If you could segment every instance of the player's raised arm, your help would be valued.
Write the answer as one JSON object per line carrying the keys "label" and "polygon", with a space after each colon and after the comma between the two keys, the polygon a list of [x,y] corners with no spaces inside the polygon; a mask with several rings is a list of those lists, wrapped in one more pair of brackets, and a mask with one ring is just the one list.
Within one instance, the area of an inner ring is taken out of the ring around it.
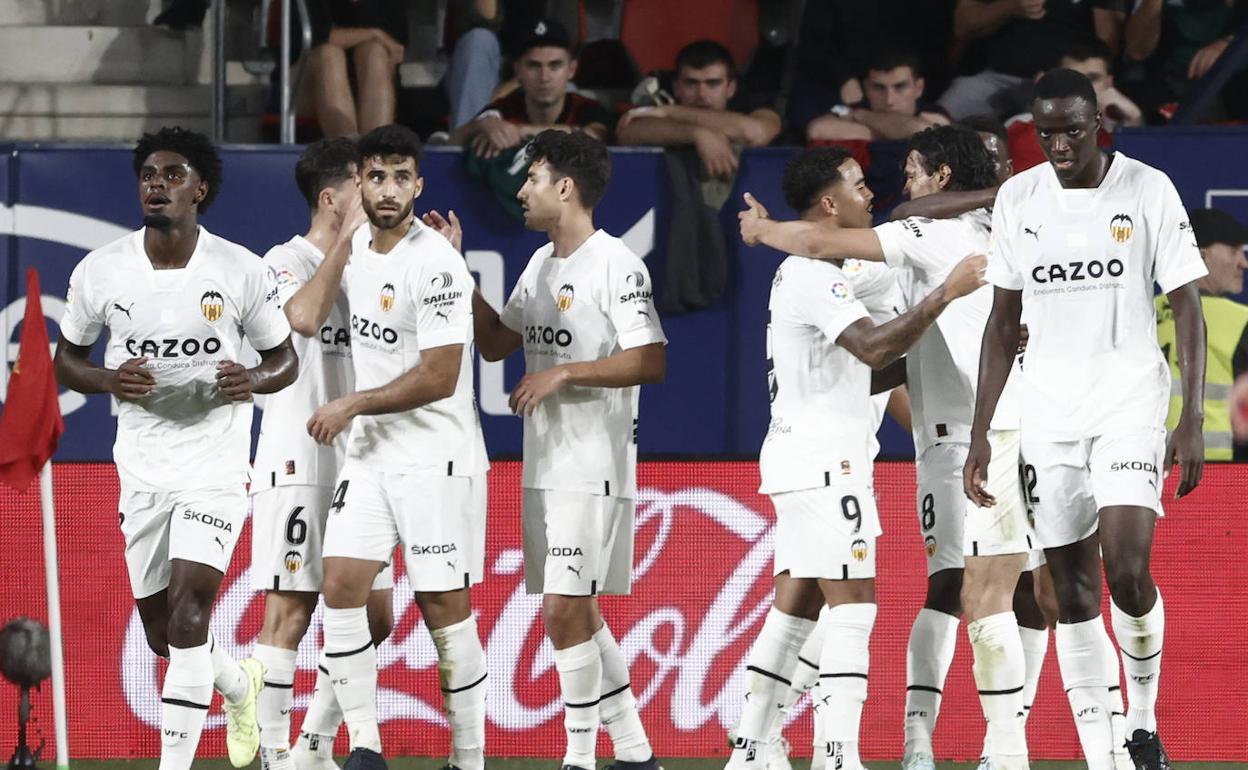
{"label": "player's raised arm", "polygon": [[354,196],[343,208],[333,244],[325,253],[325,258],[317,268],[311,279],[305,284],[284,304],[283,309],[292,329],[303,336],[311,337],[318,333],[325,321],[341,289],[342,277],[350,255],[352,237],[356,230],[367,221],[359,196]]}
{"label": "player's raised arm", "polygon": [[983,255],[969,255],[957,264],[941,286],[927,296],[916,307],[877,327],[868,319],[862,319],[847,327],[835,341],[839,344],[873,369],[881,369],[898,359],[917,342],[924,332],[953,300],[968,294],[984,284],[983,275],[986,259]]}
{"label": "player's raised arm", "polygon": [[986,189],[961,191],[944,191],[911,199],[896,206],[890,214],[890,222],[917,216],[935,219],[953,218],[975,209],[991,207],[994,203],[999,186],[994,186]]}
{"label": "player's raised arm", "polygon": [[884,261],[884,253],[878,237],[870,228],[841,228],[833,220],[825,219],[817,222],[809,220],[779,221],[770,218],[766,209],[748,191],[744,196],[747,208],[738,214],[742,240],[748,245],[763,244],[786,253],[818,259],[837,259],[854,258],[872,261]]}
{"label": "player's raised arm", "polygon": [[1196,488],[1203,474],[1204,442],[1203,434],[1204,402],[1203,398],[1206,366],[1206,329],[1197,285],[1194,280],[1167,293],[1174,316],[1177,347],[1177,360],[1180,371],[1183,402],[1178,424],[1171,433],[1167,444],[1164,465],[1167,475],[1176,462],[1181,466],[1181,475],[1176,497],[1181,498]]}

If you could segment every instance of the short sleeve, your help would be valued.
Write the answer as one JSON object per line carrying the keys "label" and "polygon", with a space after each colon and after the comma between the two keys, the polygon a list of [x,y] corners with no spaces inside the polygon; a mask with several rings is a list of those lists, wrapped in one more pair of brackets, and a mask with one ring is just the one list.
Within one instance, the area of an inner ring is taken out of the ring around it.
{"label": "short sleeve", "polygon": [[666,344],[667,340],[663,332],[653,300],[653,285],[645,263],[630,253],[614,261],[609,276],[610,283],[609,314],[616,333],[619,346],[624,350],[657,343]]}
{"label": "short sleeve", "polygon": [[73,345],[88,346],[94,344],[99,337],[105,324],[103,308],[94,299],[87,277],[87,260],[83,259],[75,268],[71,276],[66,297],[66,311],[61,321],[61,336]]}
{"label": "short sleeve", "polygon": [[438,258],[429,261],[422,270],[412,272],[418,285],[409,287],[409,293],[415,306],[418,348],[422,350],[456,344],[468,344],[472,338],[472,313],[471,306],[473,282],[461,258],[456,254],[453,260],[440,253]]}
{"label": "short sleeve", "polygon": [[1178,193],[1169,178],[1159,172],[1158,177],[1160,192],[1157,201],[1160,217],[1149,225],[1156,228],[1152,234],[1156,245],[1156,252],[1154,256],[1154,278],[1164,294],[1204,276],[1208,273],[1196,243],[1194,231]]}
{"label": "short sleeve", "polygon": [[989,255],[985,278],[988,283],[1007,290],[1021,291],[1023,287],[1023,275],[1019,268],[1014,250],[1015,234],[1010,206],[999,194],[993,211]]}
{"label": "short sleeve", "polygon": [[289,337],[291,329],[278,299],[278,291],[269,271],[260,265],[248,270],[244,280],[244,295],[240,300],[243,331],[246,338],[257,351],[266,351],[276,347]]}
{"label": "short sleeve", "polygon": [[264,261],[269,274],[269,278],[277,292],[277,302],[280,307],[284,306],[298,291],[305,283],[295,265],[292,264],[288,250],[281,246],[273,247],[265,256]]}
{"label": "short sleeve", "polygon": [[886,265],[895,268],[915,268],[937,276],[953,265],[962,254],[950,254],[947,249],[942,250],[939,244],[951,242],[948,238],[942,238],[942,232],[961,225],[955,220],[939,221],[923,217],[912,217],[902,220],[887,222],[873,228],[880,242]]}
{"label": "short sleeve", "polygon": [[869,314],[862,302],[858,300],[849,280],[843,273],[837,271],[821,277],[812,276],[803,277],[799,290],[804,295],[800,305],[806,322],[818,328],[829,340],[836,341],[846,328],[861,319],[869,318]]}

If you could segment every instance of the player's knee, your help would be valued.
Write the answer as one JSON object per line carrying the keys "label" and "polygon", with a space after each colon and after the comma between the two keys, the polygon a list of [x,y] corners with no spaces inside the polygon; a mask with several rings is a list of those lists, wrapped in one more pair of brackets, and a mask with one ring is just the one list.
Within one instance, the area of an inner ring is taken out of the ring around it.
{"label": "player's knee", "polygon": [[1154,585],[1145,565],[1123,565],[1119,564],[1112,568],[1106,565],[1106,581],[1115,604],[1129,614],[1142,615],[1146,604],[1151,604],[1155,591]]}
{"label": "player's knee", "polygon": [[206,638],[210,611],[195,601],[183,601],[172,607],[169,618],[167,630],[167,638],[170,645],[178,647],[187,647],[201,645]]}

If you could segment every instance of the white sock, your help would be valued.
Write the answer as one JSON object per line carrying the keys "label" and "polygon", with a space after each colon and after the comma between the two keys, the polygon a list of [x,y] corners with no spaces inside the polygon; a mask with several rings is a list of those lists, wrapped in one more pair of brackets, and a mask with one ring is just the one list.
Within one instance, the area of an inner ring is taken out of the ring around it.
{"label": "white sock", "polygon": [[214,688],[221,693],[227,702],[236,703],[244,699],[248,694],[250,686],[250,681],[237,662],[216,641],[213,635],[209,633],[208,642],[214,673]]}
{"label": "white sock", "polygon": [[761,629],[750,650],[746,668],[747,692],[745,705],[737,727],[737,736],[728,767],[736,767],[751,763],[765,762],[764,752],[758,751],[756,744],[767,739],[792,682],[793,673],[798,664],[797,657],[804,643],[816,624],[812,621],[787,614],[773,607],[769,612]]}
{"label": "white sock", "polygon": [[825,770],[827,759],[827,742],[824,727],[823,704],[823,695],[824,691],[818,680],[811,691],[812,701],[811,713],[813,722],[813,743],[810,770]]}
{"label": "white sock", "polygon": [[316,751],[318,747],[328,742],[331,748],[332,757],[332,744],[344,719],[331,683],[326,657],[322,651],[318,664],[318,671],[313,694],[301,725],[299,744],[310,751]]}
{"label": "white sock", "polygon": [[443,628],[429,630],[439,657],[438,670],[444,705],[451,731],[451,750],[449,765],[465,770],[484,770],[486,677],[487,671],[485,656],[479,637],[475,618],[470,615],[467,619]]}
{"label": "white sock", "polygon": [[564,724],[567,737],[567,750],[562,764],[592,770],[596,765],[596,742],[599,723],[599,708],[603,667],[598,645],[592,639],[568,648],[554,651],[554,660],[559,677],[562,696],[565,704],[565,717]]}
{"label": "white sock", "polygon": [[1025,658],[1016,618],[1012,610],[991,615],[968,624],[967,629],[974,657],[973,670],[987,727],[987,743],[992,758],[1003,758],[1007,764],[1017,764],[1018,760],[1026,761],[1027,749],[1024,725],[1024,694],[1026,674]]}
{"label": "white sock", "polygon": [[631,687],[629,670],[624,656],[610,630],[605,623],[595,634],[593,640],[598,647],[602,663],[602,674],[600,710],[600,720],[607,730],[612,742],[616,760],[626,762],[645,762],[653,756],[653,751],[640,718],[635,697]]}
{"label": "white sock", "polygon": [[351,749],[366,748],[378,753],[382,751],[376,712],[377,679],[376,652],[369,629],[366,606],[340,609],[326,607],[324,613],[324,654],[334,692],[348,728]]}
{"label": "white sock", "polygon": [[1024,690],[1024,702],[1025,716],[1029,715],[1036,696],[1045,658],[1047,654],[1049,643],[1049,630],[1020,627],[1019,632],[1024,654],[1026,670],[1026,676]]}
{"label": "white sock", "polygon": [[1123,667],[1126,674],[1128,708],[1125,726],[1126,735],[1132,735],[1136,729],[1156,732],[1155,708],[1160,674],[1165,625],[1164,607],[1159,590],[1154,607],[1141,617],[1130,616],[1111,602],[1111,615],[1114,632],[1121,649]]}
{"label": "white sock", "polygon": [[[811,713],[813,724],[813,748],[811,760],[811,770],[823,770],[826,763],[826,743],[820,711],[822,703],[818,677],[819,667],[827,625],[828,609],[825,604],[815,625],[798,655],[798,666],[794,673],[792,686],[795,692],[794,703],[805,692],[810,692],[812,701]],[[775,733],[778,738],[783,726],[783,719],[779,719]]]}
{"label": "white sock", "polygon": [[1060,623],[1056,627],[1055,638],[1062,679],[1075,719],[1077,731],[1089,770],[1112,770],[1114,766],[1112,751],[1112,733],[1107,689],[1105,685],[1102,638],[1106,633],[1103,619],[1099,615],[1089,620],[1074,624]]}
{"label": "white sock", "polygon": [[1130,759],[1125,744],[1126,740],[1125,727],[1126,722],[1121,685],[1121,670],[1118,650],[1107,634],[1103,637],[1102,650],[1102,659],[1104,667],[1104,681],[1107,692],[1106,702],[1110,712],[1112,750],[1116,767],[1120,770],[1134,770],[1134,762]]}
{"label": "white sock", "polygon": [[867,695],[867,676],[869,668],[869,642],[877,611],[875,603],[840,604],[830,608],[820,664],[820,685],[823,701],[820,715],[823,721],[826,744],[826,767],[850,770],[862,767],[858,749],[862,713]]}
{"label": "white sock", "polygon": [[939,711],[944,683],[953,657],[957,638],[958,618],[935,610],[924,608],[917,615],[910,634],[907,651],[907,686],[904,727],[905,737],[904,756],[908,757],[916,753],[932,754],[932,736]]}
{"label": "white sock", "polygon": [[189,770],[195,757],[205,717],[211,703],[213,691],[213,668],[210,642],[191,648],[169,647],[169,664],[162,689],[161,726],[162,741],[159,770]]}
{"label": "white sock", "polygon": [[257,718],[260,730],[260,744],[262,748],[290,750],[290,716],[297,651],[257,643],[252,656],[261,662],[265,669],[265,686],[257,697]]}

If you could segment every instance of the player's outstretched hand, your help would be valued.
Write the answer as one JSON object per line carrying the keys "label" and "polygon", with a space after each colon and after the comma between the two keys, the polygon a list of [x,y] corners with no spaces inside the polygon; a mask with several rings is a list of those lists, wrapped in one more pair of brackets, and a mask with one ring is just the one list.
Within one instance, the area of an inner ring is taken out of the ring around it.
{"label": "player's outstretched hand", "polygon": [[1180,499],[1195,489],[1199,483],[1203,474],[1204,446],[1203,433],[1199,424],[1181,419],[1178,425],[1168,438],[1164,462],[1164,477],[1168,478],[1171,470],[1177,462],[1180,467],[1180,479],[1176,492],[1176,499]]}
{"label": "player's outstretched hand", "polygon": [[980,254],[972,254],[963,258],[952,270],[944,282],[944,288],[950,300],[967,295],[985,284],[984,274],[986,270],[987,256]]}
{"label": "player's outstretched hand", "polygon": [[448,210],[448,218],[444,218],[437,210],[431,210],[422,216],[423,223],[444,236],[456,250],[462,253],[462,228],[456,214],[453,210]]}
{"label": "player's outstretched hand", "polygon": [[331,445],[335,439],[349,424],[354,415],[352,411],[352,403],[349,397],[341,397],[317,409],[307,424],[308,433],[318,444]]}
{"label": "player's outstretched hand", "polygon": [[973,437],[963,471],[963,485],[966,496],[976,505],[981,508],[992,507],[995,503],[995,498],[987,492],[985,484],[987,471],[991,458],[991,448],[986,438],[977,438]]}
{"label": "player's outstretched hand", "polygon": [[251,399],[253,383],[250,373],[242,364],[232,361],[221,361],[217,367],[216,381],[219,389],[226,397],[233,401],[247,401]]}
{"label": "player's outstretched hand", "polygon": [[509,401],[509,405],[513,413],[519,416],[531,416],[543,399],[562,388],[567,381],[568,373],[564,367],[557,366],[542,371],[526,374],[512,391]]}
{"label": "player's outstretched hand", "polygon": [[743,197],[747,208],[738,214],[740,232],[742,239],[747,245],[754,246],[759,244],[766,228],[770,222],[767,209],[748,192],[745,192]]}
{"label": "player's outstretched hand", "polygon": [[110,392],[118,399],[124,401],[137,401],[149,395],[156,381],[153,375],[145,366],[147,357],[129,359],[121,364],[115,371]]}

